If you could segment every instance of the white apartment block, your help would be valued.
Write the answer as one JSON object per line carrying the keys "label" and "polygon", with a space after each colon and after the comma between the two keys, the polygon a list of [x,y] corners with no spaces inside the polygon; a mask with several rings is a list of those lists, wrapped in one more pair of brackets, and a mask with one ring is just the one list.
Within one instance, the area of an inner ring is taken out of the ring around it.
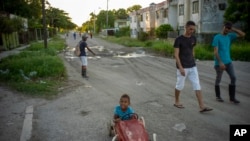
{"label": "white apartment block", "polygon": [[155,29],[163,24],[169,24],[173,27],[175,31],[179,31],[180,35],[184,30],[184,26],[187,21],[191,20],[196,23],[196,33],[201,34],[217,33],[221,31],[223,24],[223,19],[224,21],[223,15],[227,6],[227,0],[166,0],[158,4],[152,3],[148,6],[150,7],[143,8],[139,10],[130,13],[130,21],[131,37],[136,38],[139,31],[150,32],[150,30]]}

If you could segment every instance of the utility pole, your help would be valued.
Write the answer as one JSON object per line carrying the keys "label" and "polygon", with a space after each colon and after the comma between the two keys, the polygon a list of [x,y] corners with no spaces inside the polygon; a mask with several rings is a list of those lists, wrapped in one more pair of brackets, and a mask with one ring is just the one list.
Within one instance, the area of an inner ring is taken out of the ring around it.
{"label": "utility pole", "polygon": [[95,33],[95,18],[96,20],[95,10],[94,12],[94,35]]}
{"label": "utility pole", "polygon": [[108,0],[107,1],[107,9],[106,22],[106,28],[108,28]]}
{"label": "utility pole", "polygon": [[43,22],[43,30],[44,44],[44,48],[47,48],[47,30],[46,23],[45,10],[45,1],[47,0],[42,0],[42,8]]}

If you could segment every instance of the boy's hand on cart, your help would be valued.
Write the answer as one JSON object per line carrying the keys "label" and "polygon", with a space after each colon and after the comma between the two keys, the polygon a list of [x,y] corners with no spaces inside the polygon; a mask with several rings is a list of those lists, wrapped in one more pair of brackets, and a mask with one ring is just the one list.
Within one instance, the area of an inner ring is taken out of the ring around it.
{"label": "boy's hand on cart", "polygon": [[136,115],[132,115],[131,118],[132,119],[137,119],[137,116]]}
{"label": "boy's hand on cart", "polygon": [[119,118],[117,118],[113,120],[116,124],[118,122],[122,120]]}

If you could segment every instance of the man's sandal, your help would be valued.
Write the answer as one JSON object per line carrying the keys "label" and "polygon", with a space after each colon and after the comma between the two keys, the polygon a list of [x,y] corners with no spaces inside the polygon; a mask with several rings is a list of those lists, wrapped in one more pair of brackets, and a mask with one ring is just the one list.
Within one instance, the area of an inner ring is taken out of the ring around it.
{"label": "man's sandal", "polygon": [[177,104],[172,105],[178,108],[183,108],[185,107],[181,104],[177,105]]}
{"label": "man's sandal", "polygon": [[200,111],[202,113],[214,110],[211,108],[206,107],[204,108]]}

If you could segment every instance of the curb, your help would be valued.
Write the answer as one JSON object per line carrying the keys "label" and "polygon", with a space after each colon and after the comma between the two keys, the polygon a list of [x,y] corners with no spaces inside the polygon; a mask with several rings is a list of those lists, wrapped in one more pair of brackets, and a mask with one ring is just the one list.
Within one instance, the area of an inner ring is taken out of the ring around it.
{"label": "curb", "polygon": [[29,106],[26,107],[24,122],[23,123],[22,133],[21,134],[20,141],[26,141],[30,140],[32,131],[32,127],[33,111],[33,105]]}

